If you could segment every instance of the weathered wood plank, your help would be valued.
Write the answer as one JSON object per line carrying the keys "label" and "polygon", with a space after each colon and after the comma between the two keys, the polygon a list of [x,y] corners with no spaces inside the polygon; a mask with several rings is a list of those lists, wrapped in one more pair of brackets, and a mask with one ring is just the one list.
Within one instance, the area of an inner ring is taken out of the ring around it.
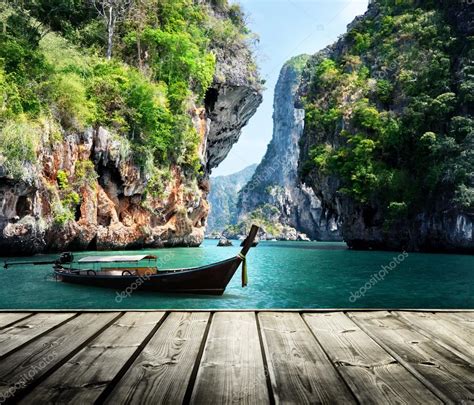
{"label": "weathered wood plank", "polygon": [[32,314],[30,313],[0,313],[0,329],[7,327],[13,323],[30,316]]}
{"label": "weathered wood plank", "polygon": [[120,314],[116,313],[99,314],[89,313],[82,314],[61,326],[50,331],[34,341],[11,354],[0,362],[0,395],[10,399],[18,394],[24,389],[28,387],[74,352]]}
{"label": "weathered wood plank", "polygon": [[296,403],[300,404],[321,403],[355,403],[354,398],[299,314],[295,313],[280,313],[262,312],[258,314],[264,348],[268,365],[268,370],[276,403]]}
{"label": "weathered wood plank", "polygon": [[416,376],[438,396],[446,402],[454,402],[459,403],[472,401],[474,397],[474,370],[472,365],[437,343],[423,335],[393,315],[385,311],[380,312],[360,313],[349,313],[350,317],[370,336]]}
{"label": "weathered wood plank", "polygon": [[474,311],[470,310],[472,311],[461,312],[457,312],[451,313],[454,315],[462,319],[469,320],[467,321],[473,322],[474,320]]}
{"label": "weathered wood plank", "polygon": [[0,331],[0,356],[3,356],[9,352],[17,348],[52,328],[71,318],[76,314],[72,313],[67,313],[55,314],[39,313],[41,314],[36,314],[21,321],[17,322],[13,325]]}
{"label": "weathered wood plank", "polygon": [[198,404],[264,404],[269,402],[265,373],[255,314],[251,312],[231,313],[219,312],[214,315],[202,359],[198,371],[194,388],[191,399],[191,403]]}
{"label": "weathered wood plank", "polygon": [[424,335],[434,340],[439,344],[443,346],[468,362],[474,365],[474,329],[463,326],[459,319],[451,317],[451,320],[447,320],[435,314],[427,313],[403,312],[394,312],[402,321],[407,322],[415,329]]}
{"label": "weathered wood plank", "polygon": [[120,380],[115,388],[107,398],[107,403],[114,404],[171,404],[182,403],[189,381],[202,341],[210,314],[201,312],[191,313],[175,313],[169,315],[126,373]]}
{"label": "weathered wood plank", "polygon": [[115,322],[95,339],[90,342],[80,351],[28,394],[21,403],[27,404],[38,403],[73,404],[92,404],[112,381],[145,339],[164,316],[164,312],[151,312],[147,313],[127,313]]}
{"label": "weathered wood plank", "polygon": [[450,321],[457,323],[461,323],[462,325],[472,329],[474,329],[474,312],[445,313],[443,312],[436,312],[436,315],[441,318]]}
{"label": "weathered wood plank", "polygon": [[345,380],[360,403],[367,404],[398,403],[413,404],[438,404],[443,403],[409,372],[343,313],[342,312],[323,314],[304,314],[303,317],[332,362],[337,367],[339,372]]}

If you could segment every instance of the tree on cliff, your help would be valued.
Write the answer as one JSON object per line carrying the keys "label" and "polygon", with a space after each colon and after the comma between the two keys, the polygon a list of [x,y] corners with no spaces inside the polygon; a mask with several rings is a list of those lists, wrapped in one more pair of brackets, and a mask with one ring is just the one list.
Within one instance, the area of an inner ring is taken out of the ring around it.
{"label": "tree on cliff", "polygon": [[467,4],[454,7],[450,2],[420,1],[415,7],[411,2],[379,0],[372,3],[366,14],[350,25],[348,33],[333,46],[313,57],[305,70],[300,97],[305,109],[305,129],[301,173],[321,198],[325,208],[341,215],[347,242],[349,234],[356,242],[370,238],[376,241],[392,237],[393,244],[389,247],[424,246],[431,249],[444,239],[446,245],[457,239],[460,245],[469,243],[459,230],[447,235],[448,224],[472,223],[474,208],[474,96],[474,47],[472,26],[473,12]]}
{"label": "tree on cliff", "polygon": [[94,7],[95,7],[99,15],[105,20],[107,28],[107,47],[106,56],[109,61],[112,55],[113,39],[116,26],[117,22],[118,22],[124,19],[128,12],[132,3],[132,0],[93,0]]}

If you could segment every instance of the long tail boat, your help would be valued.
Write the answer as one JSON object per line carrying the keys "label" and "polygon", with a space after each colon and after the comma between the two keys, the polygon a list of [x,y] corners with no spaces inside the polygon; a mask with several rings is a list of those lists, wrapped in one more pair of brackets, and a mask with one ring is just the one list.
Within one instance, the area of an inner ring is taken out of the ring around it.
{"label": "long tail boat", "polygon": [[[150,255],[116,256],[91,256],[82,258],[75,262],[72,254],[68,252],[61,254],[58,260],[52,262],[55,276],[60,281],[88,286],[105,287],[125,291],[130,288],[145,291],[197,294],[222,295],[238,268],[242,263],[242,286],[247,286],[246,256],[253,243],[259,228],[253,224],[248,236],[245,240],[241,252],[236,256],[223,261],[199,267],[176,269],[158,269],[156,262],[158,257]],[[33,262],[30,264],[45,264],[49,262]],[[6,268],[11,265],[20,263],[5,264]],[[85,268],[81,268],[76,264],[85,265]]]}

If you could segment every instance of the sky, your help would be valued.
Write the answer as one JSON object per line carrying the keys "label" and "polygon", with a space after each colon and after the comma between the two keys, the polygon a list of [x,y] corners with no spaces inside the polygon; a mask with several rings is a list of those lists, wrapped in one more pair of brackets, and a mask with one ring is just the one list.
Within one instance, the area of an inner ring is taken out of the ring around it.
{"label": "sky", "polygon": [[263,102],[247,126],[243,128],[241,137],[233,147],[226,159],[212,172],[212,176],[232,174],[254,163],[259,163],[265,153],[268,144],[272,137],[273,125],[272,121],[274,88],[278,79],[280,70],[284,63],[292,57],[301,54],[313,54],[329,45],[337,40],[338,36],[346,32],[346,27],[356,16],[365,13],[369,0],[240,0],[235,2],[240,3],[247,16],[247,24],[253,32],[259,35],[260,39],[256,52],[257,61],[260,68],[262,78],[266,80]]}

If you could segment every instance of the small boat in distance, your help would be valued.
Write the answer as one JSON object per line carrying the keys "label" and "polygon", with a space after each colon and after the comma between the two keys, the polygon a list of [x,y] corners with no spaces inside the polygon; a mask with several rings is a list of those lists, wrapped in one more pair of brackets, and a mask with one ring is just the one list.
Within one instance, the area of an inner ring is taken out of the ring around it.
{"label": "small boat in distance", "polygon": [[[112,288],[123,291],[133,285],[136,290],[172,293],[222,295],[233,276],[242,263],[242,286],[247,286],[247,279],[245,258],[255,238],[259,228],[253,225],[240,253],[236,256],[220,262],[193,268],[171,269],[158,269],[156,262],[158,257],[151,255],[108,256],[91,256],[79,259],[75,264],[73,255],[69,252],[61,254],[58,260],[51,262],[5,263],[5,268],[17,264],[53,264],[54,274],[56,279],[64,282],[89,286]],[[82,270],[78,265],[86,265]]]}

